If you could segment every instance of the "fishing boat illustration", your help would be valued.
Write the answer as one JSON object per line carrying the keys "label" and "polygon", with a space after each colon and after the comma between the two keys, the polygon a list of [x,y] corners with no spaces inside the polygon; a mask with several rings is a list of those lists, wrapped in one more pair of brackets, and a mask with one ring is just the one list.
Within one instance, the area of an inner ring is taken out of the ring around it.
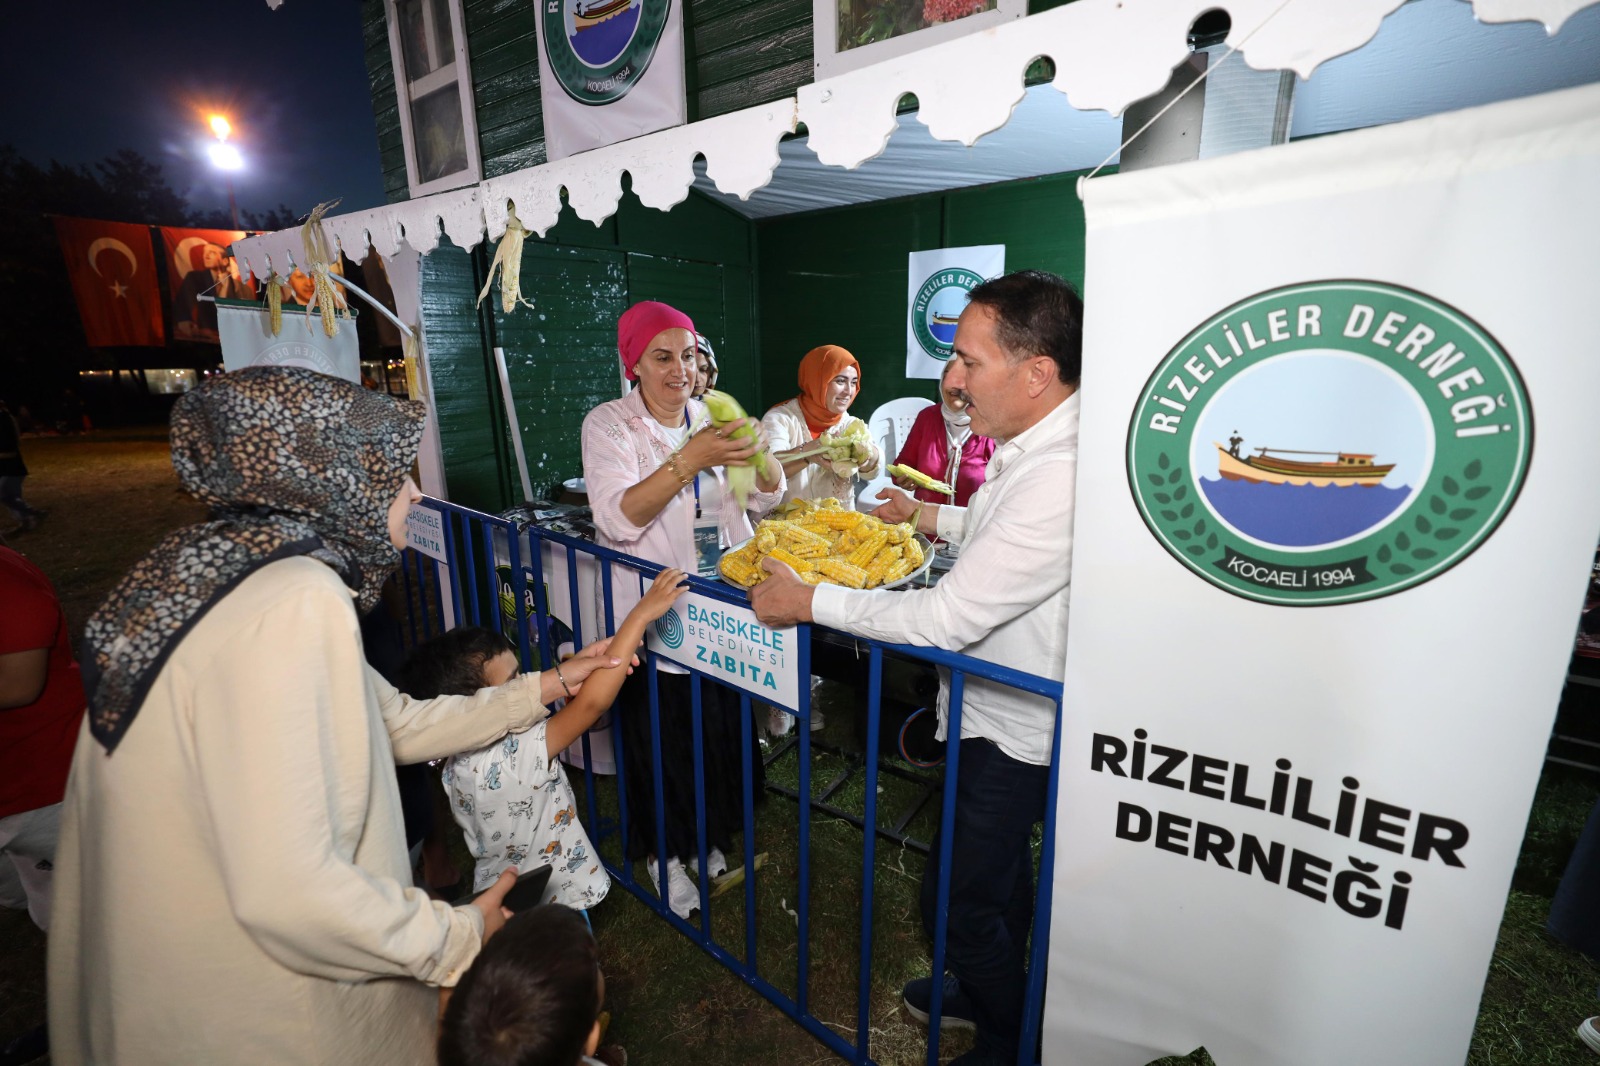
{"label": "fishing boat illustration", "polygon": [[632,0],[591,0],[591,2],[578,4],[573,13],[574,32],[580,32],[591,28],[625,11],[630,7]]}
{"label": "fishing boat illustration", "polygon": [[958,324],[959,320],[959,315],[953,315],[939,312],[935,312],[931,317],[931,321],[933,325],[954,326]]}
{"label": "fishing boat illustration", "polygon": [[[1228,480],[1270,484],[1311,485],[1316,487],[1357,485],[1370,487],[1378,485],[1396,464],[1374,464],[1374,454],[1298,450],[1264,447],[1256,447],[1254,455],[1240,457],[1236,438],[1231,448],[1213,442],[1217,449],[1220,476]],[[1281,457],[1303,455],[1335,456],[1333,460],[1311,461]]]}

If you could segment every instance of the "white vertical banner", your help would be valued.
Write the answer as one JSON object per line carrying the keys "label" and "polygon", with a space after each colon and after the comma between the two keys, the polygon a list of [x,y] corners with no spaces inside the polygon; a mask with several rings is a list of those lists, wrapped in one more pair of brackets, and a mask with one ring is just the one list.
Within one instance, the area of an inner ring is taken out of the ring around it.
{"label": "white vertical banner", "polygon": [[552,161],[592,149],[687,122],[680,0],[539,0],[537,27],[541,98],[547,157]]}
{"label": "white vertical banner", "polygon": [[952,355],[957,321],[967,302],[967,293],[984,281],[1005,272],[1005,249],[1004,244],[950,248],[908,253],[908,292],[906,377],[938,379]]}
{"label": "white vertical banner", "polygon": [[308,320],[303,310],[284,309],[280,334],[273,336],[270,326],[270,315],[257,303],[240,304],[217,300],[218,327],[225,371],[258,365],[276,365],[302,367],[357,383],[361,381],[358,339],[354,320],[341,317],[337,334],[331,339],[324,334],[320,317],[315,314]]}
{"label": "white vertical banner", "polygon": [[1137,1065],[1204,1046],[1225,1066],[1463,1062],[1563,680],[1600,521],[1594,397],[1600,394],[1600,301],[1600,85],[1402,124],[1089,182],[1083,411],[1044,1063]]}

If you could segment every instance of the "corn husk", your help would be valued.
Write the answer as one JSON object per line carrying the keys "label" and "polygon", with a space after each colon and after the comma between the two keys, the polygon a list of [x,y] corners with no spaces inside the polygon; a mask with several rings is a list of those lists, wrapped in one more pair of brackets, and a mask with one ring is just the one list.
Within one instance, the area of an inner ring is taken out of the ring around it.
{"label": "corn husk", "polygon": [[524,244],[527,233],[516,214],[514,205],[508,205],[508,218],[506,231],[498,246],[493,260],[490,265],[484,286],[477,299],[478,306],[486,298],[494,281],[495,271],[499,269],[501,305],[504,313],[510,314],[519,303],[533,310],[534,305],[523,297],[520,291],[520,269]]}
{"label": "corn husk", "polygon": [[305,308],[308,319],[314,307],[319,310],[325,335],[330,338],[337,335],[336,311],[339,303],[330,275],[333,256],[321,223],[326,212],[337,205],[340,200],[317,204],[302,227],[302,239],[309,265],[314,287],[313,299]]}
{"label": "corn husk", "polygon": [[[747,509],[749,496],[753,493],[758,472],[767,470],[768,453],[764,450],[758,452],[745,464],[724,467],[729,486],[741,510]],[[747,417],[746,412],[736,399],[727,393],[708,389],[701,398],[706,405],[713,424],[719,428],[730,423]],[[734,431],[733,438],[756,436],[755,428],[747,424]]]}
{"label": "corn husk", "polygon": [[275,337],[280,334],[282,326],[282,287],[283,281],[274,269],[269,275],[266,282],[267,290],[266,294],[271,335]]}

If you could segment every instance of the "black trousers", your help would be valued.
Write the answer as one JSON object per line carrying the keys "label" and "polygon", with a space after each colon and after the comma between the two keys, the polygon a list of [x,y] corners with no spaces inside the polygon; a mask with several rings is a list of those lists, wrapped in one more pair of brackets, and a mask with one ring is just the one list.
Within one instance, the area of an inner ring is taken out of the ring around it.
{"label": "black trousers", "polygon": [[1018,1049],[1026,984],[1026,952],[1034,905],[1033,861],[1030,844],[1032,827],[1044,817],[1050,768],[1013,759],[986,739],[961,739],[953,839],[947,843],[939,836],[934,839],[922,885],[921,906],[924,925],[931,938],[935,928],[938,860],[947,846],[951,857],[946,964],[976,1008],[977,1049],[1014,1062]]}

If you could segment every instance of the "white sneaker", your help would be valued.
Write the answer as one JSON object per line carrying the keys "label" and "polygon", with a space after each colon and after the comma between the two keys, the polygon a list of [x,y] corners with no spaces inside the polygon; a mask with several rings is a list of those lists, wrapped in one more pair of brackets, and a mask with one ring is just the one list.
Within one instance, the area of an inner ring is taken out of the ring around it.
{"label": "white sneaker", "polygon": [[1577,1034],[1586,1046],[1596,1054],[1600,1054],[1600,1016],[1593,1016],[1581,1023],[1577,1030]]}
{"label": "white sneaker", "polygon": [[793,728],[794,720],[793,716],[775,706],[768,706],[767,727],[768,734],[775,737],[787,735]]}
{"label": "white sneaker", "polygon": [[815,733],[821,731],[824,727],[825,723],[825,719],[822,711],[813,707],[811,714],[809,727],[811,732]]}
{"label": "white sneaker", "polygon": [[[673,913],[684,920],[689,920],[692,913],[699,909],[699,892],[678,858],[668,860],[668,904]],[[656,860],[648,859],[647,866],[651,888],[659,893],[659,869]]]}
{"label": "white sneaker", "polygon": [[727,872],[728,866],[725,856],[718,848],[712,847],[708,853],[705,871],[705,876],[709,878],[715,878]]}

